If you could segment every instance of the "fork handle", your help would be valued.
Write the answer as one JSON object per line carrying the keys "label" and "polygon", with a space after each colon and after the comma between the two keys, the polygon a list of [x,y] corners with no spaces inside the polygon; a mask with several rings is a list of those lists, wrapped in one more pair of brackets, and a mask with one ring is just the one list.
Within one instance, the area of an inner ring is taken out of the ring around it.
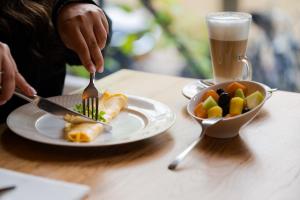
{"label": "fork handle", "polygon": [[93,83],[95,78],[95,73],[90,73],[90,83]]}

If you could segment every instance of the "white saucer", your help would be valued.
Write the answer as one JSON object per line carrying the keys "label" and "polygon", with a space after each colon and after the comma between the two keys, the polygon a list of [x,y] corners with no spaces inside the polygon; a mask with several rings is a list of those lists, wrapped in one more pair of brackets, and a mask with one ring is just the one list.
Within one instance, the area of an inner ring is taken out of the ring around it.
{"label": "white saucer", "polygon": [[[201,83],[201,80],[196,80],[192,82],[183,87],[182,92],[183,96],[184,96],[189,99],[190,99],[199,92],[207,87],[204,83]],[[212,83],[212,79],[203,79],[202,81],[210,83]]]}

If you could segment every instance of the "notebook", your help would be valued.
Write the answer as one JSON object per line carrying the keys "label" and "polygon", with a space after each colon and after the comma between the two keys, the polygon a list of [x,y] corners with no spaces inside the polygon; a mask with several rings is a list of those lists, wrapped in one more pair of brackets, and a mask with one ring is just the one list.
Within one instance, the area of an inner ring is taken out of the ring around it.
{"label": "notebook", "polygon": [[10,185],[15,185],[16,187],[15,189],[3,192],[0,192],[0,200],[80,200],[87,196],[90,190],[89,186],[60,181],[31,175],[0,168],[0,188]]}

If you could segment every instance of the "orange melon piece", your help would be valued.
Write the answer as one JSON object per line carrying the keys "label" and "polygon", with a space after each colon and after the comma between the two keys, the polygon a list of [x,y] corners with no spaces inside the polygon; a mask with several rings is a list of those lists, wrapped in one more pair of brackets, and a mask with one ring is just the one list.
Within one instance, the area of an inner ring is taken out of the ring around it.
{"label": "orange melon piece", "polygon": [[201,101],[205,101],[210,95],[216,102],[218,102],[219,96],[216,91],[212,90],[209,90],[205,93],[204,94],[201,99]]}
{"label": "orange melon piece", "polygon": [[247,90],[246,86],[242,85],[243,84],[236,82],[232,82],[234,83],[229,84],[226,89],[226,90],[231,96],[234,95],[236,90],[238,89],[242,89],[244,94],[246,94],[246,90]]}
{"label": "orange melon piece", "polygon": [[195,115],[200,118],[207,118],[207,112],[203,105],[202,101],[201,103],[200,103],[195,107],[194,112]]}

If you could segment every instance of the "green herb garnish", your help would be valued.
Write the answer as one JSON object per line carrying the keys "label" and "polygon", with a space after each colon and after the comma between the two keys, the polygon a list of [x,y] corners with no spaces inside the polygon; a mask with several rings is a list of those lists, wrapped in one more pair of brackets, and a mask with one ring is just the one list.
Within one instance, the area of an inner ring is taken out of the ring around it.
{"label": "green herb garnish", "polygon": [[[81,103],[80,104],[76,104],[73,108],[74,111],[79,113],[82,114],[83,114],[83,107]],[[104,122],[106,122],[106,118],[105,120],[104,115],[107,114],[103,111],[99,111],[98,114],[98,118],[97,120]],[[93,115],[94,113],[94,117],[96,113],[95,109]],[[90,108],[90,112],[92,112],[91,110]]]}

